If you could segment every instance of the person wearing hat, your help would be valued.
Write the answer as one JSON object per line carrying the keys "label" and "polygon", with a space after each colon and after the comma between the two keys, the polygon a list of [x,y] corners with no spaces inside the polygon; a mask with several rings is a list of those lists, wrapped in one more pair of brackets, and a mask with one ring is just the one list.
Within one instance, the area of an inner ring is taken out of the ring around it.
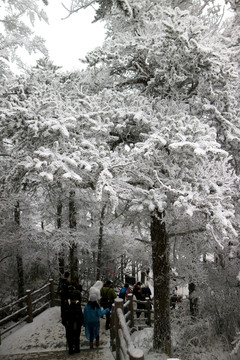
{"label": "person wearing hat", "polygon": [[88,302],[85,306],[84,311],[84,317],[85,335],[88,340],[89,340],[90,344],[90,349],[93,349],[93,344],[95,338],[96,340],[96,344],[97,348],[99,345],[99,341],[100,321],[100,317],[110,312],[110,311],[109,307],[103,310],[102,311],[97,301],[97,297],[96,294],[92,294],[89,301]]}
{"label": "person wearing hat", "polygon": [[91,288],[90,286],[89,293],[89,299],[90,301],[90,297],[92,294],[96,294],[97,299],[98,303],[101,297],[101,293],[100,295],[101,288],[103,287],[103,282],[99,280],[97,281],[96,281],[94,285]]}
{"label": "person wearing hat", "polygon": [[75,353],[79,353],[80,351],[80,340],[81,326],[82,326],[84,322],[82,310],[81,306],[81,302],[79,300],[79,292],[75,289],[70,295],[70,303],[67,308],[66,311],[66,336],[70,355]]}

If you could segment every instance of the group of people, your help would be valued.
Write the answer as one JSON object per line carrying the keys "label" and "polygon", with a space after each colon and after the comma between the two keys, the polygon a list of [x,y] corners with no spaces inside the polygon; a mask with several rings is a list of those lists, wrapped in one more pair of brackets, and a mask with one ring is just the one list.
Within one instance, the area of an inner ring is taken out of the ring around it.
{"label": "group of people", "polygon": [[[69,272],[65,272],[63,278],[60,279],[58,288],[58,292],[61,297],[61,313],[62,323],[66,329],[66,336],[69,350],[69,354],[80,353],[80,341],[81,327],[85,326],[85,335],[89,342],[90,349],[94,349],[94,339],[97,348],[99,344],[100,318],[106,316],[105,330],[110,329],[110,313],[115,299],[117,295],[113,288],[113,283],[109,279],[105,284],[99,280],[89,289],[89,295],[87,304],[85,306],[83,312],[81,307],[82,295],[82,286],[79,284],[78,279],[73,279],[70,283],[69,279],[70,275]],[[146,297],[151,298],[151,289],[147,286],[143,287],[141,282],[137,282],[133,287],[132,293],[136,298],[137,300],[144,301]],[[120,290],[118,296],[125,300],[130,291],[129,284],[126,283]],[[138,303],[137,306],[137,317],[141,315],[141,311],[145,308],[144,304]]]}
{"label": "group of people", "polygon": [[70,273],[65,271],[63,278],[60,279],[58,288],[58,292],[61,297],[61,313],[62,323],[66,329],[66,337],[69,351],[69,355],[80,352],[80,341],[81,327],[85,326],[85,335],[89,342],[91,350],[94,346],[94,340],[96,340],[96,345],[98,348],[99,344],[100,318],[106,315],[106,329],[110,329],[110,313],[112,304],[117,296],[112,286],[112,283],[109,279],[104,285],[101,281],[97,281],[90,289],[88,302],[85,306],[83,312],[81,307],[82,293],[82,287],[75,278],[71,283],[69,280]]}

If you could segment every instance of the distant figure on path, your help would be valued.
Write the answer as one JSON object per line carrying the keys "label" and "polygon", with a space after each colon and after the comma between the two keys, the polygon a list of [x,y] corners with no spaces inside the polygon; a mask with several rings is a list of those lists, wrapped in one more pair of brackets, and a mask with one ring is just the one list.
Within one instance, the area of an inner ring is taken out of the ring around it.
{"label": "distant figure on path", "polygon": [[90,301],[85,305],[84,312],[84,318],[85,334],[86,338],[90,341],[90,349],[93,349],[93,344],[95,338],[96,340],[96,345],[98,348],[99,344],[99,340],[100,322],[100,317],[110,312],[109,308],[104,309],[106,310],[101,310],[101,309],[97,301],[97,297],[95,293],[90,296]]}
{"label": "distant figure on path", "polygon": [[[137,282],[134,286],[133,291],[133,295],[135,295],[136,299],[136,300],[141,301],[145,301],[145,298],[142,293],[142,284],[141,282]],[[144,309],[146,308],[144,304],[138,303],[137,304],[137,309]],[[137,318],[139,318],[141,314],[141,311],[137,311],[136,314],[137,314]]]}
{"label": "distant figure on path", "polygon": [[129,284],[127,283],[125,283],[123,288],[120,289],[119,293],[118,297],[119,295],[119,298],[122,298],[125,302],[126,298],[126,297],[130,292]]}
{"label": "distant figure on path", "polygon": [[69,349],[69,354],[79,353],[80,351],[80,340],[81,326],[82,326],[84,322],[82,310],[81,306],[81,302],[77,299],[79,299],[79,293],[77,290],[73,290],[71,294],[70,295],[70,303],[67,308],[65,313],[66,327],[66,336]]}

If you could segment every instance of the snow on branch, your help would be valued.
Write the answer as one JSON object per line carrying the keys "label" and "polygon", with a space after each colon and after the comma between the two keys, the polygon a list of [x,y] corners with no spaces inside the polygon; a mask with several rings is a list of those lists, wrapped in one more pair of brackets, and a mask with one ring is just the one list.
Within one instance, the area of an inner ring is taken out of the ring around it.
{"label": "snow on branch", "polygon": [[207,225],[207,229],[210,230],[211,233],[214,240],[217,244],[220,249],[223,250],[224,248],[224,247],[219,241],[216,237],[214,233],[213,228],[211,225]]}
{"label": "snow on branch", "polygon": [[187,193],[184,193],[178,190],[172,189],[171,187],[164,184],[163,183],[159,178],[157,174],[157,171],[154,171],[154,174],[157,180],[161,186],[162,187],[169,192],[177,195],[187,196]]}

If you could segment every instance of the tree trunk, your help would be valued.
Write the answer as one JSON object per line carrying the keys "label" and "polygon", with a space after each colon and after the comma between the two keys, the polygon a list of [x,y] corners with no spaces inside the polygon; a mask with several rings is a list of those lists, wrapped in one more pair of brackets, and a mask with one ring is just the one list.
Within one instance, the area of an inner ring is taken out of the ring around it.
{"label": "tree trunk", "polygon": [[[25,295],[24,286],[24,276],[23,263],[22,254],[21,245],[17,247],[17,253],[16,257],[17,265],[18,283],[18,298],[20,298],[24,296]],[[17,203],[15,206],[14,213],[14,218],[15,222],[19,227],[20,225],[20,205],[18,200]]]}
{"label": "tree trunk", "polygon": [[124,283],[124,278],[125,262],[125,255],[122,254],[121,257],[121,262],[120,275],[120,279],[121,283]]}
{"label": "tree trunk", "polygon": [[136,274],[135,265],[135,261],[132,261],[132,277],[135,278],[136,278]]}
{"label": "tree trunk", "polygon": [[[62,202],[59,198],[57,205],[57,229],[60,229],[62,226],[62,211],[63,205],[62,207]],[[61,251],[58,256],[59,269],[59,273],[62,274],[64,274],[65,268],[65,262],[64,255],[64,251]]]}
{"label": "tree trunk", "polygon": [[97,263],[97,267],[96,280],[100,280],[101,276],[102,255],[103,237],[104,218],[105,214],[106,204],[104,204],[104,206],[102,208],[100,219],[99,235],[98,242],[98,246]]}
{"label": "tree trunk", "polygon": [[[78,267],[77,250],[77,246],[75,242],[73,241],[71,241],[70,250],[70,255],[69,253],[70,261],[70,269],[71,279],[75,278],[73,277],[78,277]],[[70,229],[76,229],[76,217],[75,198],[75,191],[70,191],[69,202],[69,225]]]}
{"label": "tree trunk", "polygon": [[156,211],[152,214],[151,221],[151,230],[153,274],[154,290],[154,332],[153,347],[156,351],[160,349],[169,356],[171,356],[171,339],[170,316],[170,301],[169,297],[170,287],[170,271],[168,238],[166,232],[165,223],[163,220],[163,213]]}
{"label": "tree trunk", "polygon": [[198,314],[198,299],[196,295],[195,288],[196,288],[194,283],[192,282],[188,284],[189,294],[189,298],[190,312],[192,319],[195,319]]}
{"label": "tree trunk", "polygon": [[146,273],[143,271],[141,271],[141,283],[144,284],[145,284],[146,280]]}

